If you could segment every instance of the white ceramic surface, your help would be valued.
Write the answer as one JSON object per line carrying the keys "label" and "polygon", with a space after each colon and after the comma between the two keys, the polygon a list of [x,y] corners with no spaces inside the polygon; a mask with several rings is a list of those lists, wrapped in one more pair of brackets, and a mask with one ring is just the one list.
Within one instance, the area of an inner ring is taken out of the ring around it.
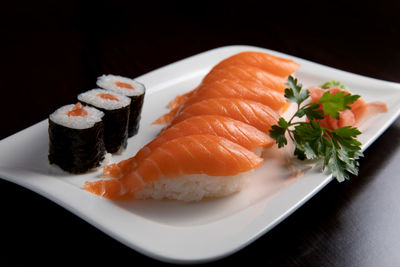
{"label": "white ceramic surface", "polygon": [[[266,160],[261,168],[249,175],[250,181],[244,190],[232,196],[195,203],[187,203],[172,201],[153,201],[113,202],[88,193],[82,189],[84,181],[98,179],[100,171],[79,175],[70,175],[48,164],[47,157],[48,146],[47,121],[43,121],[20,132],[0,141],[0,177],[25,187],[38,193],[66,208],[110,236],[130,247],[146,255],[163,261],[185,263],[194,263],[210,261],[227,256],[244,247],[265,233],[288,216],[332,180],[331,176],[319,172],[318,168],[285,163],[284,158],[285,154],[274,150],[265,156]],[[353,92],[361,95],[367,101],[384,101],[387,105],[390,112],[373,117],[359,127],[364,132],[360,137],[364,150],[398,117],[400,110],[400,85],[348,73],[284,54],[262,48],[247,46],[227,46],[208,51],[155,70],[136,79],[145,84],[147,88],[139,134],[129,139],[128,149],[122,154],[113,158],[115,162],[129,157],[158,134],[161,127],[150,125],[156,118],[167,111],[167,103],[175,96],[194,88],[211,67],[226,57],[245,50],[264,51],[283,57],[291,58],[302,65],[296,75],[304,86],[317,85],[331,79],[340,80],[349,86]]]}

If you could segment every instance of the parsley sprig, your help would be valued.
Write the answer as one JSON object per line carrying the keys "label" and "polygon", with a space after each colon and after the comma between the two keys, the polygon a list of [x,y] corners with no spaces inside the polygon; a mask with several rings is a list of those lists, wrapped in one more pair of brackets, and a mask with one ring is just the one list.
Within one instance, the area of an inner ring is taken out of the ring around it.
{"label": "parsley sprig", "polygon": [[331,80],[329,81],[328,81],[323,84],[322,84],[318,86],[324,89],[335,88],[339,88],[343,89],[347,91],[349,90],[347,86],[339,81]]}
{"label": "parsley sprig", "polygon": [[[322,119],[327,115],[333,118],[339,119],[339,112],[347,109],[351,109],[350,105],[356,101],[360,96],[342,93],[332,94],[328,91],[325,92],[318,102],[304,103],[309,97],[309,93],[307,89],[302,88],[302,85],[293,77],[289,75],[285,96],[289,102],[293,102],[297,104],[297,109],[293,116],[287,121],[281,117],[276,125],[272,126],[270,132],[270,136],[276,140],[279,148],[284,147],[287,143],[286,133],[293,142],[295,146],[294,155],[303,160],[307,159],[312,160],[319,159],[323,161],[323,170],[327,170],[340,182],[349,179],[349,174],[357,175],[359,164],[357,160],[362,156],[361,147],[361,143],[355,138],[361,133],[356,127],[347,126],[337,129],[331,129],[322,127],[318,121]],[[305,116],[308,118],[308,121],[294,121],[295,118],[301,118]]]}

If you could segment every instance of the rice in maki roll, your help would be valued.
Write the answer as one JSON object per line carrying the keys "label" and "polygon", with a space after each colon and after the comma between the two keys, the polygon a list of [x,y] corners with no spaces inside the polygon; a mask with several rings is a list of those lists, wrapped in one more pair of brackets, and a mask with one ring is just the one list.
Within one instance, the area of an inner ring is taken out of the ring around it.
{"label": "rice in maki roll", "polygon": [[131,79],[125,77],[113,75],[103,75],[97,78],[97,85],[104,89],[111,90],[118,93],[125,95],[131,99],[130,116],[128,130],[128,137],[134,136],[139,131],[139,125],[144,98],[145,92],[145,86],[141,83]]}
{"label": "rice in maki roll", "polygon": [[106,149],[108,153],[120,153],[127,147],[128,129],[128,125],[130,110],[130,98],[117,93],[101,89],[93,89],[78,95],[78,100],[84,103],[92,106],[100,110],[105,114],[103,119],[104,125],[104,141]]}
{"label": "rice in maki roll", "polygon": [[72,173],[83,173],[89,170],[100,166],[101,162],[104,158],[105,152],[105,147],[103,138],[104,130],[104,125],[102,120],[104,113],[92,107],[84,106],[79,102],[76,104],[66,105],[58,109],[48,117],[49,125],[48,131],[49,137],[49,153],[48,157],[50,164],[55,164],[65,171]]}

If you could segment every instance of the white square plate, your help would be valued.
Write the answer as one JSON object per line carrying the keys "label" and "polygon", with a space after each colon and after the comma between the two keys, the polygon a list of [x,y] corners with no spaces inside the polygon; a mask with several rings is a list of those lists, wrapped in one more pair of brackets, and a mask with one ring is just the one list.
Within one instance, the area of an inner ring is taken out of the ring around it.
{"label": "white square plate", "polygon": [[[227,256],[242,248],[265,233],[288,216],[332,180],[331,176],[321,173],[315,168],[306,170],[301,177],[293,178],[291,173],[278,158],[267,158],[261,168],[251,174],[251,182],[241,192],[228,197],[193,203],[185,203],[174,201],[151,201],[113,202],[88,193],[82,189],[84,181],[98,179],[99,171],[78,175],[70,175],[49,164],[47,160],[48,146],[47,119],[5,139],[0,142],[0,177],[30,189],[57,203],[124,244],[146,255],[163,261],[185,263],[196,263],[210,261]],[[367,101],[382,101],[387,104],[389,112],[373,117],[360,126],[363,133],[360,137],[364,151],[398,117],[400,110],[400,84],[368,78],[338,70],[284,54],[262,48],[247,46],[227,46],[208,51],[155,70],[136,79],[145,84],[147,88],[139,134],[129,139],[128,149],[121,155],[113,157],[115,162],[132,156],[144,145],[157,135],[161,127],[150,125],[156,118],[167,111],[166,105],[174,96],[193,89],[213,66],[221,60],[236,53],[247,50],[264,51],[278,56],[290,58],[302,65],[296,75],[304,86],[317,85],[331,79],[339,80],[348,85],[352,92],[359,94]]]}

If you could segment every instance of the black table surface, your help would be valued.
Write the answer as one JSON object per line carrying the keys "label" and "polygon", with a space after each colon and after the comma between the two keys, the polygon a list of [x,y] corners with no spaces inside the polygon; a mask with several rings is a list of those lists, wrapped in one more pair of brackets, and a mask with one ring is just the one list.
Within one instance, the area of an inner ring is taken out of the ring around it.
{"label": "black table surface", "polygon": [[[58,107],[75,102],[76,95],[94,87],[95,78],[104,73],[111,73],[131,77],[136,77],[170,63],[213,48],[237,44],[252,45],[271,49],[358,74],[400,83],[400,20],[397,16],[400,5],[396,2],[365,2],[338,1],[334,3],[274,3],[218,1],[211,2],[187,1],[147,1],[143,3],[98,1],[93,3],[74,1],[25,1],[0,6],[1,60],[1,139],[43,120]],[[365,157],[361,159],[360,174],[343,183],[332,182],[293,214],[273,229],[240,251],[210,264],[225,264],[254,262],[273,265],[348,266],[392,266],[400,264],[400,207],[399,203],[400,181],[400,120],[396,120],[365,153]],[[1,261],[19,263],[71,263],[90,262],[94,264],[109,262],[116,264],[164,264],[138,253],[106,235],[70,212],[45,198],[17,185],[0,179],[1,235]]]}

